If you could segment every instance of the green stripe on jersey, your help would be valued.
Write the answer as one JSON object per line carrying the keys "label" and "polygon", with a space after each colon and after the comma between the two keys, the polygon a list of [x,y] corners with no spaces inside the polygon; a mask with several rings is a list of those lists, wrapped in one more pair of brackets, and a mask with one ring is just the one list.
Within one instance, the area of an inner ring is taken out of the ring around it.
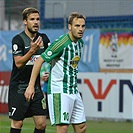
{"label": "green stripe on jersey", "polygon": [[82,45],[78,42],[76,44],[73,42],[72,42],[67,46],[68,47],[64,49],[65,53],[64,51],[64,55],[62,55],[64,60],[63,69],[64,76],[63,81],[63,92],[66,93],[72,94],[77,93],[77,72],[78,72],[77,68],[78,62],[80,59],[81,53],[81,49]]}
{"label": "green stripe on jersey", "polygon": [[63,43],[65,43],[70,39],[68,38],[70,37],[66,36],[61,40],[56,42],[55,44],[51,49],[53,52],[57,50],[63,45],[65,44]]}
{"label": "green stripe on jersey", "polygon": [[58,93],[57,93],[53,94],[53,96],[54,110],[55,122],[55,124],[59,124],[61,121],[61,95]]}
{"label": "green stripe on jersey", "polygon": [[[51,64],[51,72],[49,80],[50,86],[49,84],[48,94],[53,93],[62,93],[73,94],[77,93],[77,81],[78,63],[80,59],[81,55],[81,50],[83,46],[83,42],[82,39],[79,39],[77,43],[72,42],[72,41],[69,36],[69,34],[66,34],[60,37],[49,46],[46,51],[42,54],[42,58],[46,61],[52,61]],[[50,51],[51,55],[48,54]]]}

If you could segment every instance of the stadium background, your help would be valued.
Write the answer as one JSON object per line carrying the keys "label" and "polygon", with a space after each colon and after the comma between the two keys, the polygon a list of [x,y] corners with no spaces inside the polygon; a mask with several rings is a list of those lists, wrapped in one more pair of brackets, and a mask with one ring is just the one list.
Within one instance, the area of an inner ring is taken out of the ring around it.
{"label": "stadium background", "polygon": [[[57,37],[63,33],[67,31],[67,18],[72,11],[77,11],[82,13],[87,17],[86,24],[86,30],[84,39],[85,41],[84,55],[80,63],[79,69],[80,69],[78,82],[79,86],[85,106],[86,114],[87,118],[94,119],[103,118],[116,120],[133,120],[133,91],[132,86],[133,82],[132,78],[133,62],[132,58],[133,56],[132,52],[133,40],[133,0],[77,0],[34,0],[30,1],[26,0],[25,1],[11,0],[0,0],[0,67],[0,113],[7,113],[7,100],[8,84],[10,76],[11,66],[11,55],[6,51],[10,51],[11,43],[11,38],[23,28],[21,12],[26,7],[33,6],[40,10],[41,14],[41,31],[46,32],[52,41]],[[111,44],[114,43],[115,49],[111,49]],[[90,57],[90,53],[92,53],[91,60]]]}
{"label": "stadium background", "polygon": [[65,22],[67,22],[66,19],[70,13],[70,12],[75,11],[76,11],[80,12],[86,16],[87,16],[87,28],[101,28],[132,28],[133,16],[133,1],[131,0],[81,0],[33,0],[31,1],[27,0],[23,1],[11,0],[0,0],[0,17],[1,15],[0,24],[0,29],[3,30],[9,30],[22,29],[23,24],[22,23],[21,13],[24,8],[28,6],[32,6],[37,8],[40,10],[41,14],[42,27],[41,28],[49,29],[58,28],[64,28]]}

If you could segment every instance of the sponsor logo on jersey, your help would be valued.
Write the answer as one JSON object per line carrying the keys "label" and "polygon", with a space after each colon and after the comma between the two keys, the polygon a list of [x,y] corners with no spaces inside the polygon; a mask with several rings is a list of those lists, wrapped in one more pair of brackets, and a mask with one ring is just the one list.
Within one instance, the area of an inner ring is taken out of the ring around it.
{"label": "sponsor logo on jersey", "polygon": [[34,62],[38,59],[40,55],[33,55],[30,59],[26,64],[27,65],[34,65]]}
{"label": "sponsor logo on jersey", "polygon": [[26,49],[30,48],[30,46],[25,46],[25,50]]}
{"label": "sponsor logo on jersey", "polygon": [[77,68],[79,60],[80,60],[80,57],[79,56],[75,56],[70,62],[70,64],[74,69]]}

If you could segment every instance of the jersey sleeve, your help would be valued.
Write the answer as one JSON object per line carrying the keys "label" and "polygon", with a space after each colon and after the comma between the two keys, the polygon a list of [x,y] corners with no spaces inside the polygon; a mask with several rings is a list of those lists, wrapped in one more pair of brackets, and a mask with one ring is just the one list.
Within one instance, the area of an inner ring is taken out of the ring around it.
{"label": "jersey sleeve", "polygon": [[60,57],[63,52],[64,48],[70,43],[71,43],[71,42],[67,34],[65,35],[64,35],[55,40],[46,50],[46,51],[41,54],[41,56],[43,59],[45,61],[49,63],[51,60],[52,62],[52,58],[53,59],[56,57]]}
{"label": "jersey sleeve", "polygon": [[12,43],[12,50],[13,56],[23,56],[23,51],[24,47],[22,38],[18,35],[17,34],[14,38],[13,36]]}
{"label": "jersey sleeve", "polygon": [[46,51],[41,54],[41,56],[45,61],[49,63],[52,59],[60,55],[62,50],[61,47],[57,47],[56,49],[56,43],[58,42],[53,42],[46,50]]}

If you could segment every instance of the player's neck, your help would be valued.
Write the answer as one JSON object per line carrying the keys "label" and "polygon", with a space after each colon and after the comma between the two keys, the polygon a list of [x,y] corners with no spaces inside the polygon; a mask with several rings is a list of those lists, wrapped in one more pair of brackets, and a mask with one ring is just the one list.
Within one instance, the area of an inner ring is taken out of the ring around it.
{"label": "player's neck", "polygon": [[36,35],[36,33],[32,33],[30,32],[26,29],[25,28],[25,32],[28,37],[32,40],[33,40]]}
{"label": "player's neck", "polygon": [[72,32],[69,32],[69,36],[71,40],[75,43],[77,43],[78,39],[74,37],[71,33]]}

